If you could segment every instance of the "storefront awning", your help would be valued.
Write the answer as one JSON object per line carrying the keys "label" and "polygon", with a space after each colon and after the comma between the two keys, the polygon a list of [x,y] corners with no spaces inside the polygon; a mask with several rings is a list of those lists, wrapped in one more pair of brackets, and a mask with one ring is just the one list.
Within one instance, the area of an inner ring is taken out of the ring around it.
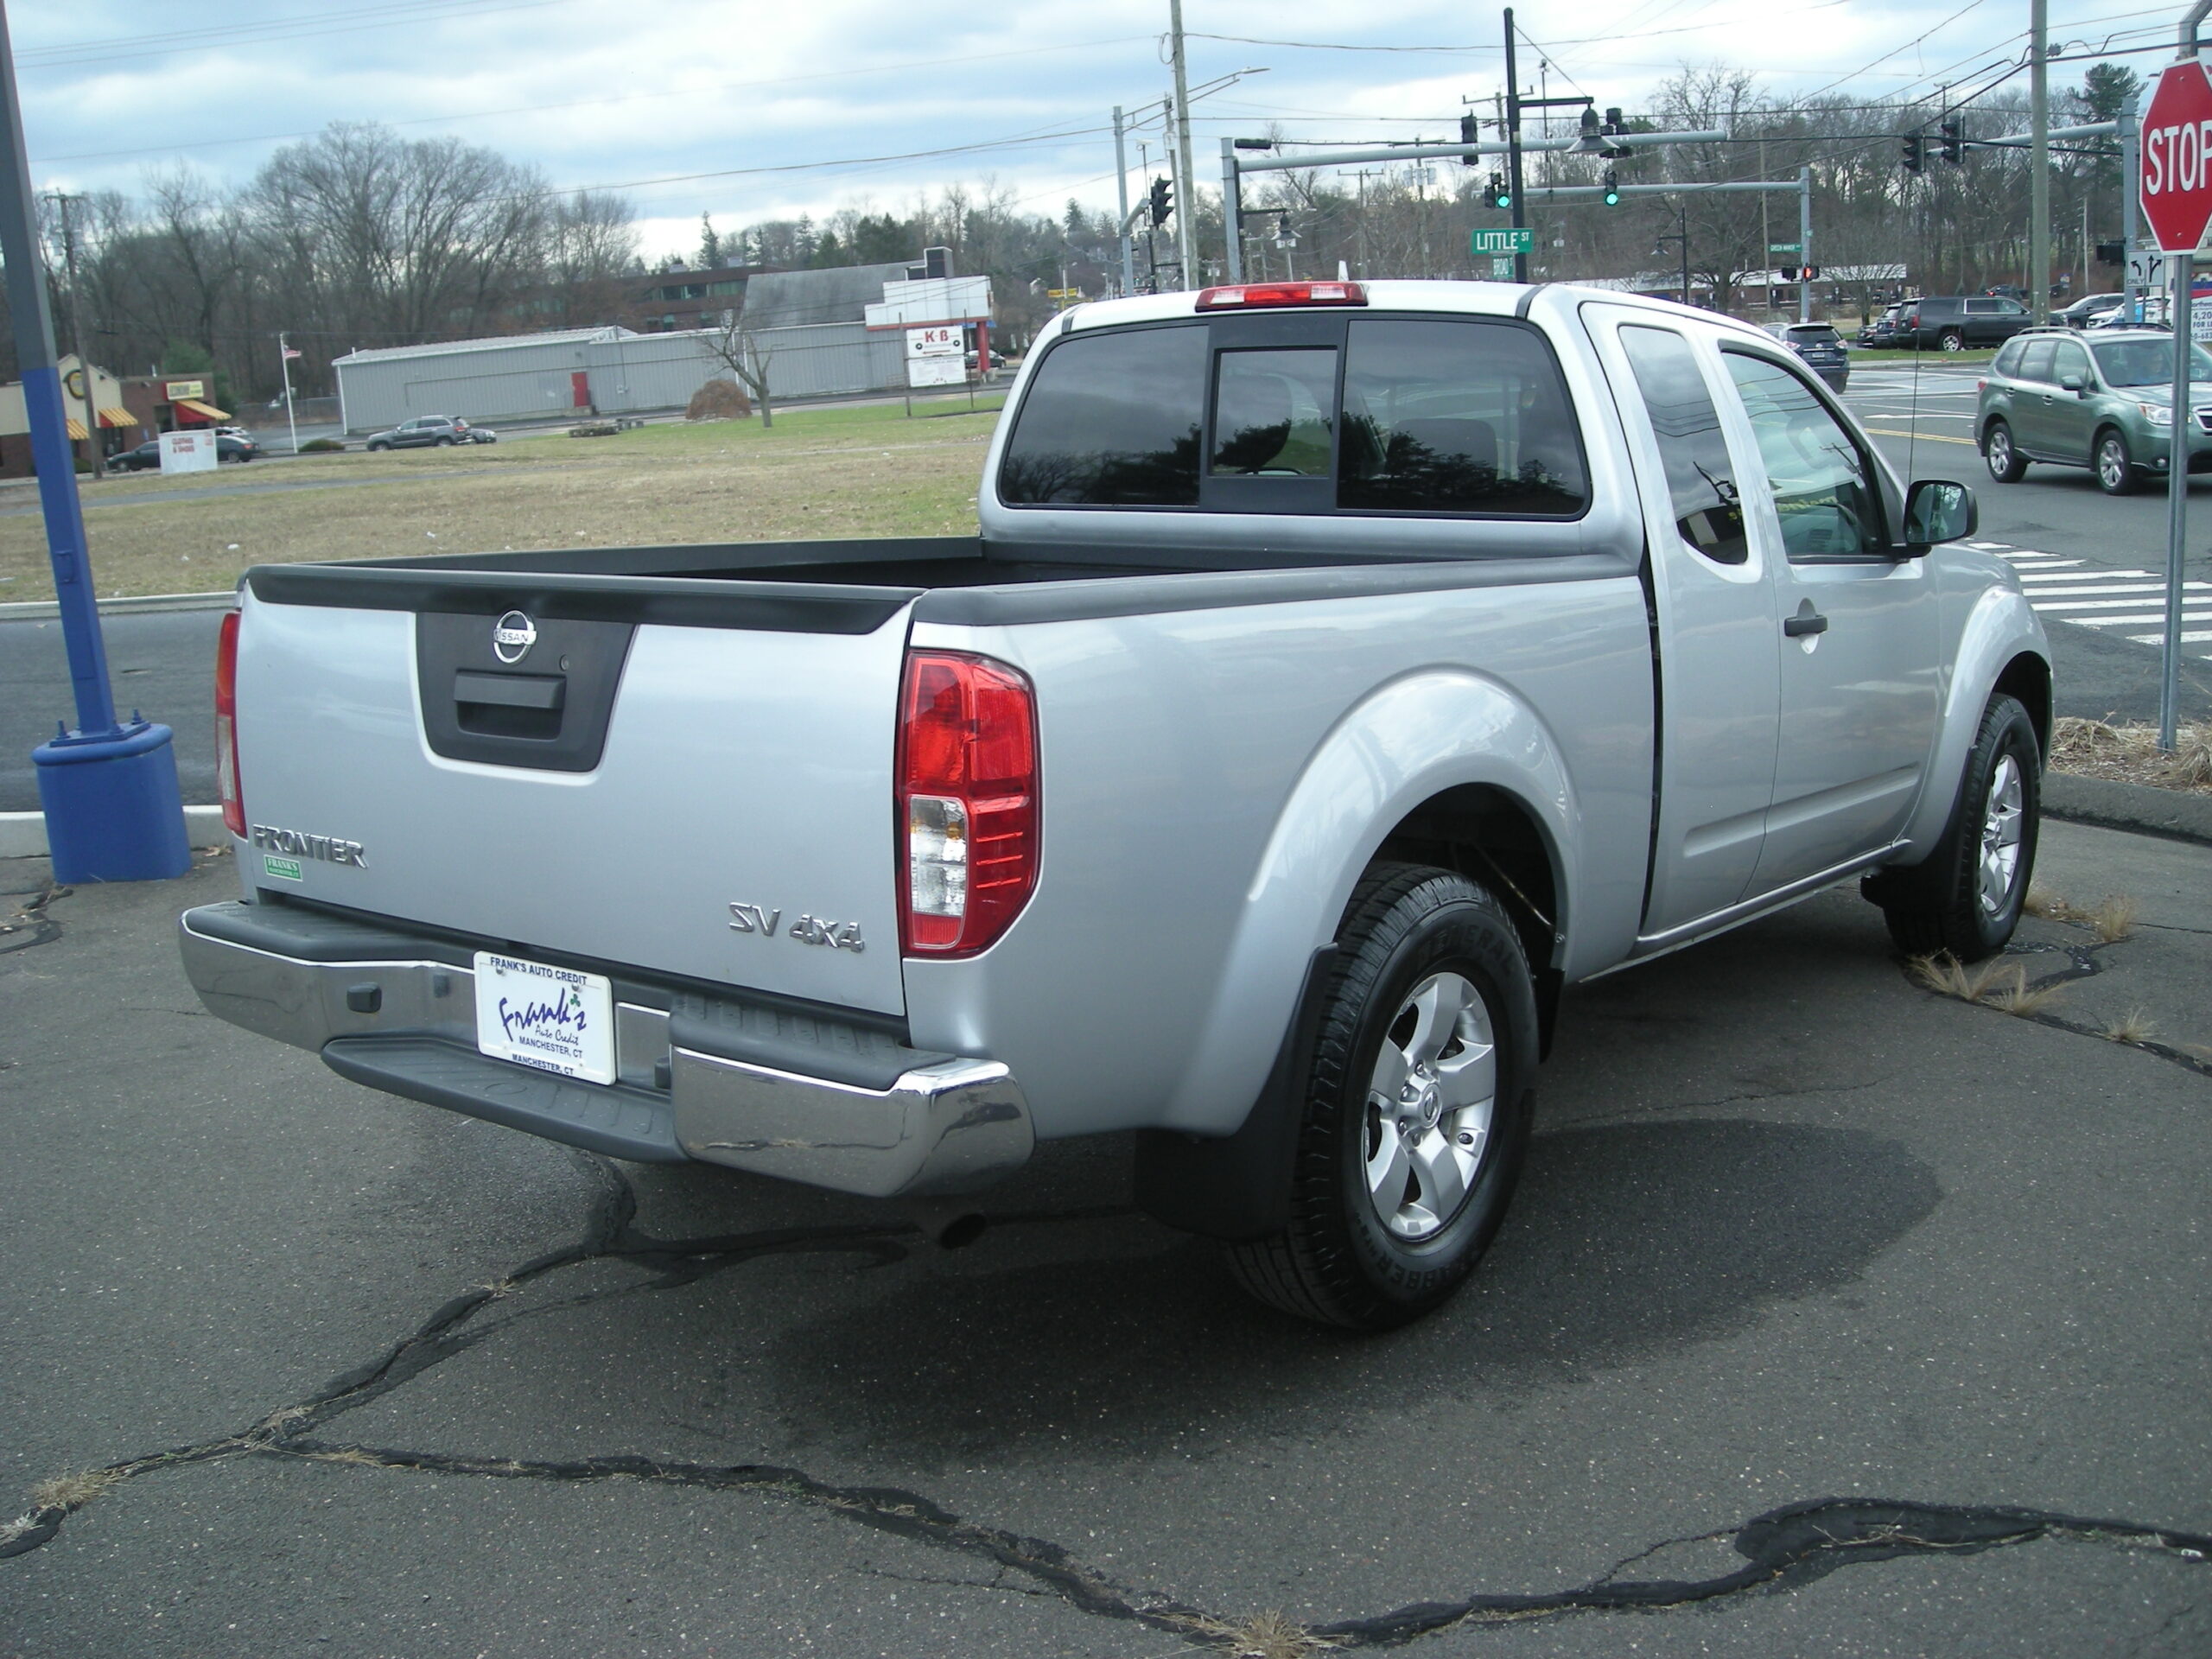
{"label": "storefront awning", "polygon": [[100,426],[113,429],[135,427],[140,423],[128,410],[119,407],[102,407],[98,410]]}
{"label": "storefront awning", "polygon": [[212,422],[226,422],[231,419],[230,414],[209,404],[193,398],[179,398],[175,400],[173,407],[179,410],[188,410]]}
{"label": "storefront awning", "polygon": [[73,442],[84,441],[86,436],[86,429],[83,423],[74,416],[67,417],[67,431],[68,439]]}

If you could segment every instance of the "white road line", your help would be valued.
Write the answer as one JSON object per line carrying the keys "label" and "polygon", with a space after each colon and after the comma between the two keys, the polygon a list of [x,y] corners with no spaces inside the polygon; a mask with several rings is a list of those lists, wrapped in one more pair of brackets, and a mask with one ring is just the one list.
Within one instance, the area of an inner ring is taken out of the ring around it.
{"label": "white road line", "polygon": [[2166,590],[2164,583],[2139,582],[2132,583],[2101,584],[2078,588],[2027,588],[2027,595],[2032,602],[2047,601],[2056,604],[2063,604],[2092,596],[2132,594],[2139,596],[2163,595]]}
{"label": "white road line", "polygon": [[[2123,615],[2105,616],[2093,619],[2061,617],[2054,620],[2072,622],[2078,626],[2106,627],[2163,625],[2165,617],[2161,611]],[[2183,612],[2183,620],[2185,625],[2212,622],[2212,612]]]}
{"label": "white road line", "polygon": [[[2181,643],[2186,645],[2212,643],[2212,631],[2184,631],[2180,636]],[[2134,642],[2154,645],[2164,645],[2164,634],[2129,635]]]}
{"label": "white road line", "polygon": [[2088,569],[2061,572],[2037,570],[2020,573],[2024,585],[2054,587],[2060,584],[2109,581],[2139,581],[2157,579],[2162,581],[2155,573],[2139,569],[2101,570]]}

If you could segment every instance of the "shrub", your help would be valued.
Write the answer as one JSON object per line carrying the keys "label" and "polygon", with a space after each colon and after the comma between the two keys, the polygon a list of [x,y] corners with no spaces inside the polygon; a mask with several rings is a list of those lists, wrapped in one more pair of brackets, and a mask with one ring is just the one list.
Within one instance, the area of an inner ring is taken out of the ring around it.
{"label": "shrub", "polygon": [[340,440],[326,437],[318,437],[300,444],[298,453],[303,454],[315,454],[342,452],[346,447]]}

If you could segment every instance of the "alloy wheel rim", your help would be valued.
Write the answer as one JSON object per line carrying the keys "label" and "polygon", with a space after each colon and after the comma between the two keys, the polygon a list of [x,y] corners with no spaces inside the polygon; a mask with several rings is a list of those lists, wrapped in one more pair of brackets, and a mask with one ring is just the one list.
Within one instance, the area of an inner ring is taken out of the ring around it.
{"label": "alloy wheel rim", "polygon": [[2011,462],[2011,444],[2008,433],[2000,427],[1993,430],[1990,436],[1987,453],[1988,464],[1993,474],[2001,474],[2009,470]]}
{"label": "alloy wheel rim", "polygon": [[2009,903],[2018,873],[2024,827],[2023,774],[2015,757],[2009,753],[2001,756],[1991,779],[1981,833],[1979,867],[1978,899],[1984,916],[1999,916]]}
{"label": "alloy wheel rim", "polygon": [[1493,1126],[1497,1083],[1495,1033],[1488,1007],[1476,987],[1460,973],[1445,971],[1427,976],[1413,988],[1389,1022],[1367,1090],[1363,1116],[1362,1156],[1366,1188],[1375,1215],[1394,1238],[1418,1243],[1441,1232],[1465,1207],[1486,1156]]}
{"label": "alloy wheel rim", "polygon": [[2099,448],[2098,460],[2099,476],[2107,489],[2116,488],[2122,480],[2126,464],[2116,440],[2108,437]]}

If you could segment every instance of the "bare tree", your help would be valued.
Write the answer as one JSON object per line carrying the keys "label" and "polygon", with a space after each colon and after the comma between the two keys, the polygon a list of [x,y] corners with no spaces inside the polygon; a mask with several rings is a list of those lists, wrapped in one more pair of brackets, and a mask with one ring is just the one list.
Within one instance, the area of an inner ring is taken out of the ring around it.
{"label": "bare tree", "polygon": [[747,327],[741,308],[726,312],[721,327],[701,337],[707,350],[748,392],[760,413],[764,429],[773,427],[770,393],[770,370],[776,349],[763,340],[760,333]]}

